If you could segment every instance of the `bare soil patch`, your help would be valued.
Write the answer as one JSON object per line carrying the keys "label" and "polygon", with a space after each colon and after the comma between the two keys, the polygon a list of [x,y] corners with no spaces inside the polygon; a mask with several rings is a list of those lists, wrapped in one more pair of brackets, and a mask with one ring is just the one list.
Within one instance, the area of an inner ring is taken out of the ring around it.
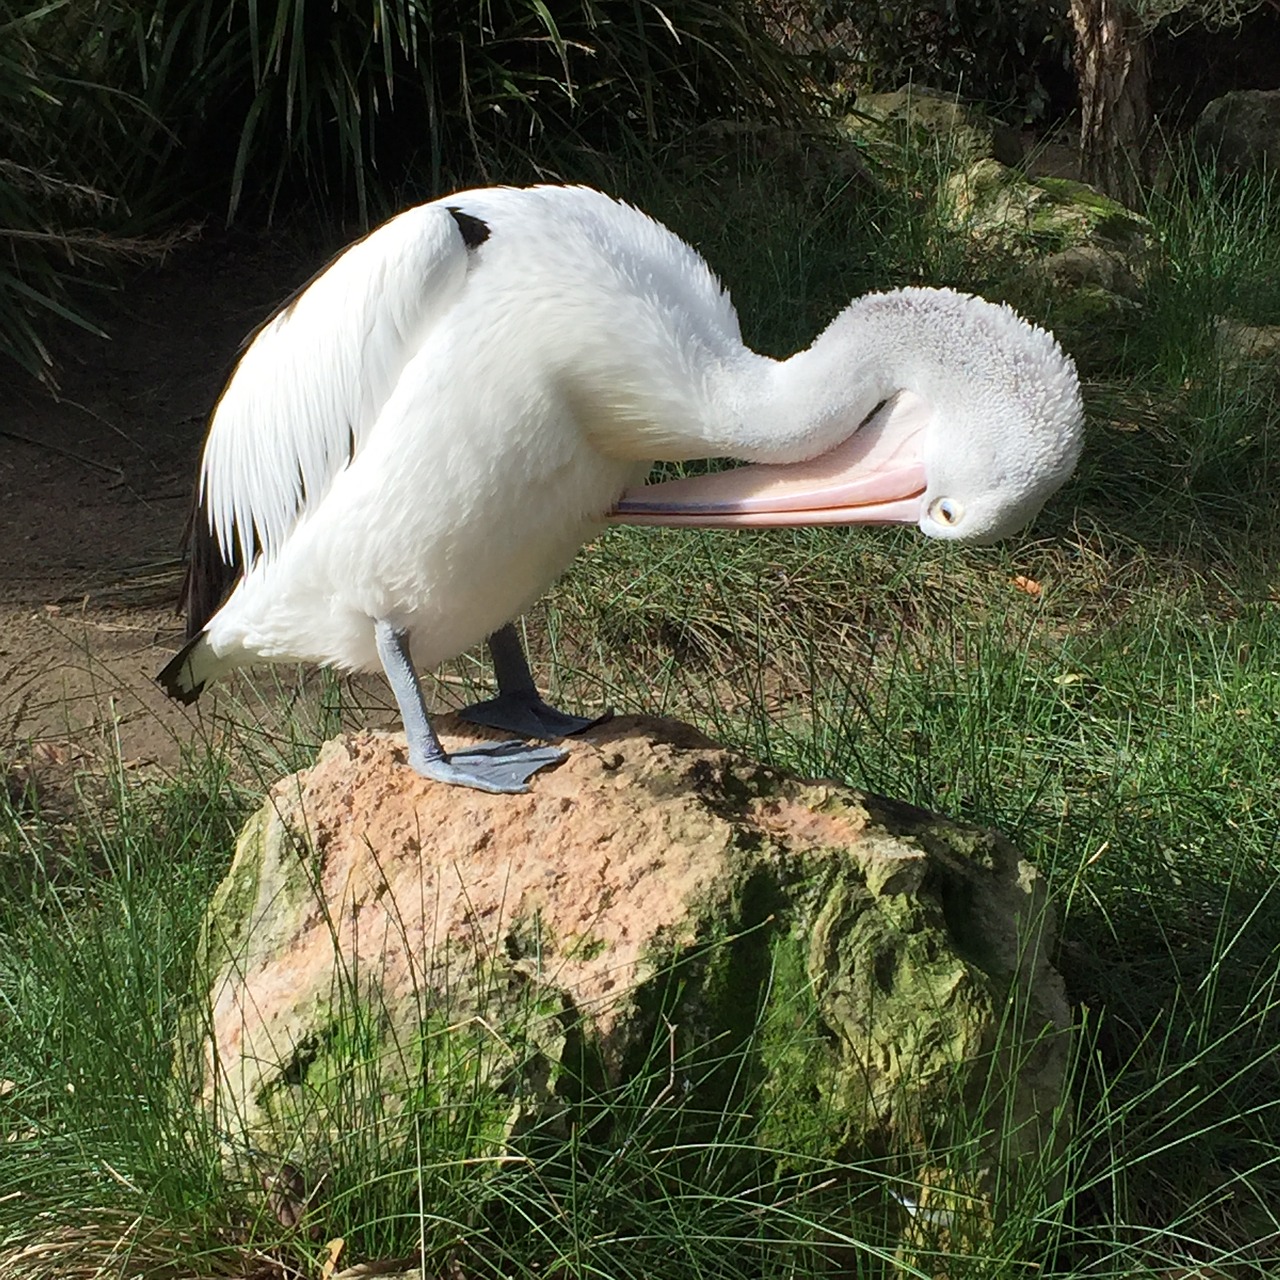
{"label": "bare soil patch", "polygon": [[66,328],[55,337],[60,387],[56,398],[14,367],[0,366],[0,758],[62,759],[115,739],[126,762],[171,764],[199,717],[169,701],[151,679],[181,641],[182,623],[175,610],[182,574],[181,545],[206,419],[245,335],[310,270],[320,251],[273,240],[223,236],[182,248],[164,265],[136,275],[115,293],[88,299],[109,340]]}

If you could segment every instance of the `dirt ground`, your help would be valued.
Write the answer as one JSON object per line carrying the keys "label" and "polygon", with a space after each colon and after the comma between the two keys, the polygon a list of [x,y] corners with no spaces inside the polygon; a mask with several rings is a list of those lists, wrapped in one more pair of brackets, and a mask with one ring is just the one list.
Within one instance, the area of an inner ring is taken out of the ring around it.
{"label": "dirt ground", "polygon": [[0,367],[0,761],[72,755],[117,739],[125,762],[168,765],[177,759],[181,743],[200,728],[200,715],[172,703],[153,683],[153,676],[181,642],[182,624],[175,611],[182,574],[180,551],[205,421],[243,337],[318,261],[318,252],[222,236],[182,247],[164,264],[135,274],[118,291],[89,299],[110,340],[67,329],[55,335],[59,388],[57,398],[11,365]]}

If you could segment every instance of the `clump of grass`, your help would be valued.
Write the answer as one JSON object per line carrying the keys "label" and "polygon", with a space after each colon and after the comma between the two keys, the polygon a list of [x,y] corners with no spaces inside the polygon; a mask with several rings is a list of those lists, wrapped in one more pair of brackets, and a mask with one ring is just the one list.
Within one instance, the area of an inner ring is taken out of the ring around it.
{"label": "clump of grass", "polygon": [[1152,222],[1158,247],[1148,268],[1145,298],[1136,323],[1117,346],[1119,358],[1090,391],[1098,431],[1083,465],[1088,504],[1113,526],[1149,545],[1170,544],[1190,556],[1237,557],[1249,573],[1275,555],[1275,523],[1265,510],[1264,494],[1274,486],[1280,461],[1273,444],[1274,426],[1280,416],[1280,385],[1267,358],[1253,358],[1231,335],[1233,327],[1274,324],[1280,317],[1280,294],[1273,282],[1280,277],[1280,189],[1268,175],[1228,176],[1188,155],[1171,171],[1166,189],[1151,196],[1145,212]]}

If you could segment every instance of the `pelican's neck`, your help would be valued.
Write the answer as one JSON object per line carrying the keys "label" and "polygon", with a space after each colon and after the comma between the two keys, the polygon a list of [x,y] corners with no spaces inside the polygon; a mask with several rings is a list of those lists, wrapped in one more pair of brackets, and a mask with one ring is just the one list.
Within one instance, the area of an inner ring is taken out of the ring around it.
{"label": "pelican's neck", "polygon": [[[661,358],[632,365],[633,348],[611,341],[586,381],[576,372],[581,417],[600,451],[620,459],[677,461],[709,457],[730,457],[749,462],[782,464],[813,459],[848,439],[879,404],[899,391],[910,390],[933,404],[955,393],[953,372],[966,364],[965,336],[952,313],[972,300],[945,290],[907,289],[859,298],[838,315],[809,348],[779,362],[743,347],[735,334],[732,341],[657,343]],[[629,361],[619,365],[617,351],[626,350]]]}
{"label": "pelican's neck", "polygon": [[722,406],[724,419],[718,432],[720,451],[750,462],[787,463],[812,459],[847,439],[881,402],[905,387],[927,393],[928,374],[920,357],[922,342],[920,317],[904,309],[881,304],[892,295],[875,295],[854,302],[835,318],[810,347],[782,362],[753,355],[723,366],[711,394]]}

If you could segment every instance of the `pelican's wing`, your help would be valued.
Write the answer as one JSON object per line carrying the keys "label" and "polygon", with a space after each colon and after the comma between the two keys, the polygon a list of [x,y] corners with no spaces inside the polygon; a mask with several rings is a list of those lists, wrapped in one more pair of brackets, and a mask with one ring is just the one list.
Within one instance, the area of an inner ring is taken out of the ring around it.
{"label": "pelican's wing", "polygon": [[273,557],[302,513],[321,501],[339,472],[353,459],[422,339],[460,295],[470,255],[488,236],[483,222],[440,202],[407,210],[345,250],[255,332],[215,406],[206,439],[189,535],[190,558],[182,602],[189,636],[198,635],[236,581],[258,557]]}

